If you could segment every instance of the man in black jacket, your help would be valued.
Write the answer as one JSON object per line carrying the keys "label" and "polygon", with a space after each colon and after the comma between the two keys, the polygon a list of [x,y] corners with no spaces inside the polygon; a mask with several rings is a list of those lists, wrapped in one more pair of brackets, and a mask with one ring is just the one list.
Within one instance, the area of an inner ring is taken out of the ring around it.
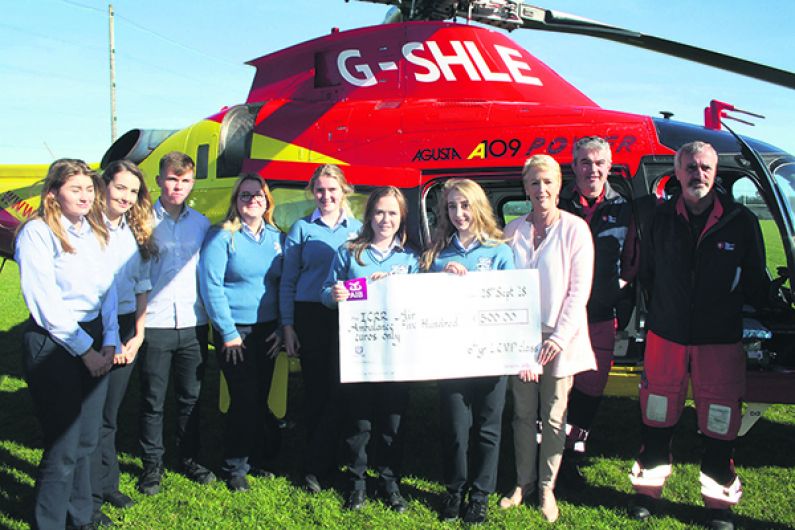
{"label": "man in black jacket", "polygon": [[602,397],[612,363],[617,325],[616,306],[622,296],[622,291],[636,276],[638,265],[637,240],[631,205],[628,200],[613,189],[607,181],[612,164],[611,146],[602,137],[590,136],[581,139],[574,145],[572,167],[576,180],[561,191],[559,207],[584,219],[588,224],[594,240],[595,256],[595,267],[588,307],[589,334],[597,363],[597,369],[576,375],[568,406],[566,431],[567,435],[561,478],[565,485],[578,489],[584,486],[584,479],[579,470],[579,463],[586,449],[586,443]]}
{"label": "man in black jacket", "polygon": [[630,473],[630,479],[637,494],[630,508],[630,515],[638,520],[648,518],[671,470],[670,446],[673,430],[683,410],[689,379],[692,384],[699,429],[702,434],[704,450],[701,463],[701,489],[711,528],[733,528],[729,510],[742,497],[741,483],[734,470],[732,454],[741,419],[741,403],[745,389],[746,356],[742,346],[742,307],[746,302],[760,308],[767,303],[769,280],[766,274],[764,250],[759,224],[753,213],[714,188],[718,157],[712,145],[697,141],[682,146],[676,153],[674,167],[682,193],[657,208],[644,237],[639,280],[650,293],[644,371],[641,382],[640,399],[643,425],[640,454]]}

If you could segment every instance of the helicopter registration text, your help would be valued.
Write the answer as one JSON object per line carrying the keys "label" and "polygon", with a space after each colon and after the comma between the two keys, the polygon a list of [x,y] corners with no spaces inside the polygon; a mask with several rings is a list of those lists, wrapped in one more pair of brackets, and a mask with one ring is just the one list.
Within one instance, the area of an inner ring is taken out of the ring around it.
{"label": "helicopter registration text", "polygon": [[[521,51],[505,46],[494,44],[493,48],[499,60],[495,60],[498,64],[490,66],[475,41],[450,40],[451,52],[444,53],[436,41],[430,40],[425,42],[407,42],[402,47],[402,56],[405,61],[418,68],[413,72],[415,81],[425,83],[436,82],[443,77],[447,81],[457,81],[456,73],[452,67],[456,67],[472,81],[488,81],[543,86],[541,79],[529,74],[531,67],[523,60]],[[365,61],[354,61],[363,57],[359,49],[348,49],[340,52],[337,58],[337,66],[340,74],[345,81],[357,87],[366,87],[375,86],[377,82],[373,67]],[[380,72],[399,70],[395,61],[379,61],[375,69]]]}

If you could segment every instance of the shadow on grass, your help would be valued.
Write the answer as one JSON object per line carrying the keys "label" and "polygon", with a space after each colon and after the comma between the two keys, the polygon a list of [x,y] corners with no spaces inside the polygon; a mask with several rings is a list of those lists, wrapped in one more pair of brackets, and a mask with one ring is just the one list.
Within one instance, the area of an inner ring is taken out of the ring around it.
{"label": "shadow on grass", "polygon": [[[580,492],[567,491],[559,495],[560,499],[575,505],[594,508],[606,508],[619,513],[625,513],[632,496],[608,487],[592,486]],[[702,507],[691,504],[662,499],[655,510],[656,515],[674,518],[686,525],[706,525],[706,510]],[[754,518],[734,513],[733,517],[736,527],[747,529],[770,530],[783,530],[792,528],[788,525]],[[655,517],[648,521],[654,526]]]}

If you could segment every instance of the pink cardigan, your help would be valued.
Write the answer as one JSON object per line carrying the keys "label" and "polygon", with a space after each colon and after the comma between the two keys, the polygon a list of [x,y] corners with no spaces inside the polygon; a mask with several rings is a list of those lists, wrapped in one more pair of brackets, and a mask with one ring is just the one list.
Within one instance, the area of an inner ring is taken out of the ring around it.
{"label": "pink cardigan", "polygon": [[546,237],[538,248],[534,250],[532,242],[535,231],[526,217],[517,218],[505,227],[505,236],[514,252],[516,268],[532,268],[538,270],[540,281],[540,301],[542,332],[559,345],[563,351],[544,368],[555,377],[564,377],[597,368],[589,337],[586,306],[590,295],[594,264],[594,247],[591,233],[585,221],[562,210],[559,219],[550,226]]}

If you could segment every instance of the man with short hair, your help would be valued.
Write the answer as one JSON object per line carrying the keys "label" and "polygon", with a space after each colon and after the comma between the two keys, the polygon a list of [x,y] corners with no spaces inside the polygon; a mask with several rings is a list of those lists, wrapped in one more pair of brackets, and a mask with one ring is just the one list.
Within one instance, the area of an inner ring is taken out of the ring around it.
{"label": "man with short hair", "polygon": [[163,473],[163,411],[170,373],[173,369],[174,388],[177,405],[176,442],[181,471],[189,478],[204,485],[215,480],[215,474],[197,462],[199,450],[199,399],[208,345],[208,320],[197,291],[197,267],[200,249],[210,224],[206,217],[185,204],[194,184],[194,162],[187,154],[172,151],[161,158],[157,180],[161,195],[153,207],[156,226],[153,233],[160,255],[149,261],[152,288],[147,306],[145,340],[141,362],[141,413],[140,440],[143,468],[137,487],[141,493],[152,495],[159,492]]}
{"label": "man with short hair", "polygon": [[578,489],[586,485],[578,466],[586,450],[586,443],[604,391],[612,363],[617,325],[617,305],[622,298],[623,290],[636,276],[638,265],[637,239],[631,204],[610,186],[608,178],[612,164],[611,148],[607,141],[597,135],[579,139],[574,146],[572,166],[576,179],[560,192],[559,207],[584,219],[590,227],[594,242],[595,254],[595,267],[591,292],[587,308],[590,338],[597,362],[597,369],[577,374],[569,399],[566,430],[567,435],[560,480],[568,487]]}
{"label": "man with short hair", "polygon": [[765,254],[758,220],[749,210],[715,188],[718,155],[710,144],[698,141],[682,145],[675,155],[674,171],[682,190],[669,201],[658,206],[644,234],[640,280],[650,295],[644,368],[641,381],[640,398],[643,425],[640,454],[629,476],[637,495],[628,509],[631,517],[642,521],[650,516],[672,469],[670,449],[673,430],[681,415],[690,380],[695,401],[698,426],[703,442],[700,482],[709,528],[732,529],[730,508],[738,502],[742,493],[741,483],[735,472],[732,457],[741,417],[741,403],[745,390],[746,357],[742,344],[742,306],[748,302],[758,308],[767,306],[770,283],[765,270]]}

